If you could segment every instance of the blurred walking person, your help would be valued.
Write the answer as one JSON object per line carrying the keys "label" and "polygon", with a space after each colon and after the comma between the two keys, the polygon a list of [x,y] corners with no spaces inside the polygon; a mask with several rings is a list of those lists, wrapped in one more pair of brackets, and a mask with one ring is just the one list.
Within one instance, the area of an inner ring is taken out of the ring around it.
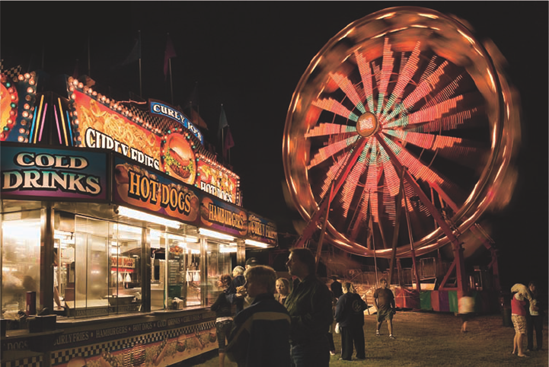
{"label": "blurred walking person", "polygon": [[461,332],[464,333],[468,332],[467,328],[467,324],[473,316],[475,303],[474,298],[470,296],[469,292],[464,292],[463,296],[459,299],[458,304],[458,313],[460,314],[462,321]]}

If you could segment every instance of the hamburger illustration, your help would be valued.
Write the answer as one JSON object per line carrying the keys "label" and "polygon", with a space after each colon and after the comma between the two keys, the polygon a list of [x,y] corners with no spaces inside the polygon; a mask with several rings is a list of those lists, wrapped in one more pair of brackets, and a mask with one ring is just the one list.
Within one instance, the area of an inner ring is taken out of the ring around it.
{"label": "hamburger illustration", "polygon": [[195,155],[189,143],[182,134],[172,133],[167,138],[163,148],[163,154],[164,170],[165,172],[187,184],[194,184],[196,174]]}

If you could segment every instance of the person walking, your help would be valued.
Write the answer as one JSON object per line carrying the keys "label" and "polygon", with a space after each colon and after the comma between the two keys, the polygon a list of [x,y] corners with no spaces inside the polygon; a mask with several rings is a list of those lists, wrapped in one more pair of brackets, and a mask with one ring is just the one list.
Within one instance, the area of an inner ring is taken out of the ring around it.
{"label": "person walking", "polygon": [[226,350],[229,357],[232,361],[236,361],[239,367],[291,367],[289,336],[291,319],[285,307],[274,299],[276,272],[268,266],[258,265],[246,270],[244,274],[246,281],[246,290],[248,295],[254,299],[253,303],[234,317],[235,327],[231,333],[229,345]]}
{"label": "person walking", "polygon": [[353,285],[349,282],[345,282],[342,287],[343,294],[339,299],[336,306],[335,319],[340,325],[340,329],[342,350],[340,359],[350,361],[353,353],[353,343],[356,350],[356,358],[360,360],[365,360],[365,346],[363,326],[364,324],[364,311],[368,306],[361,297],[356,293]]}
{"label": "person walking", "polygon": [[327,367],[330,361],[329,346],[327,336],[328,330],[333,321],[331,293],[326,284],[317,278],[315,272],[315,257],[309,248],[295,248],[290,250],[290,254],[286,264],[289,270],[290,275],[297,277],[293,290],[286,300],[285,305],[292,320],[292,326],[290,336],[292,358],[295,367]]}
{"label": "person walking", "polygon": [[[528,286],[531,298],[530,305],[526,313],[527,327],[527,351],[538,351],[543,350],[543,309],[540,296],[535,282],[531,281]],[[534,330],[536,335],[536,347],[534,350],[534,336],[533,338]]]}
{"label": "person walking", "polygon": [[395,308],[395,300],[393,292],[388,288],[387,279],[381,279],[380,282],[381,287],[377,289],[374,293],[374,298],[375,306],[377,310],[377,321],[376,336],[381,336],[380,329],[382,324],[385,319],[388,325],[389,337],[394,340],[392,320],[393,316],[396,312]]}
{"label": "person walking", "polygon": [[224,367],[225,351],[226,342],[233,327],[232,305],[227,296],[230,289],[232,280],[230,274],[225,274],[220,277],[220,281],[221,285],[224,289],[224,291],[218,295],[218,297],[212,305],[210,309],[216,312],[216,319],[215,324],[219,350],[219,366]]}
{"label": "person walking", "polygon": [[465,292],[458,302],[458,313],[460,314],[462,321],[461,332],[464,333],[468,332],[467,325],[468,321],[472,318],[474,311],[474,307],[475,303],[474,298],[470,296],[469,292]]}

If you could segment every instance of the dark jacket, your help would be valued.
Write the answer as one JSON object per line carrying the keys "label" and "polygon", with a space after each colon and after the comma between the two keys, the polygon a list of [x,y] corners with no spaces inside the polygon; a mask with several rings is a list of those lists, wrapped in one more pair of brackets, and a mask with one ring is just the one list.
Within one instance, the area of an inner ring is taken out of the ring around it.
{"label": "dark jacket", "polygon": [[332,294],[326,285],[313,275],[309,275],[301,282],[295,282],[293,290],[286,299],[285,306],[292,319],[291,342],[293,345],[306,343],[321,339],[328,333],[329,328],[333,321],[332,304]]}
{"label": "dark jacket", "polygon": [[228,299],[227,294],[227,290],[219,294],[217,299],[211,307],[211,310],[216,312],[216,317],[228,317],[232,316],[232,309],[231,311],[232,306],[230,301]]}
{"label": "dark jacket", "polygon": [[237,286],[238,287],[242,286],[246,281],[244,276],[243,275],[239,275],[233,279],[229,288],[227,292],[227,297],[230,302],[236,305],[236,313],[239,313],[243,308],[243,304],[244,300],[245,299],[236,297]]}
{"label": "dark jacket", "polygon": [[361,297],[357,294],[348,292],[342,295],[339,299],[336,306],[335,319],[340,325],[340,327],[358,327],[362,328],[364,324],[364,315],[363,311],[367,308],[367,305]]}
{"label": "dark jacket", "polygon": [[239,367],[287,367],[291,366],[289,341],[290,323],[290,318],[284,306],[277,302],[272,294],[265,293],[257,296],[251,306],[238,313],[234,319],[235,325],[229,338],[229,343],[226,349],[226,353],[231,361],[236,361]]}

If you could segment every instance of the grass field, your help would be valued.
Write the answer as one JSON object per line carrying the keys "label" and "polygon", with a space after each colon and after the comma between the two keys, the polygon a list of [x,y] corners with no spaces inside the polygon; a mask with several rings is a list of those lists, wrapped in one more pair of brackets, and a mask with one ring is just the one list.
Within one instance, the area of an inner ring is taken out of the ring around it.
{"label": "grass field", "polygon": [[[511,354],[513,346],[514,329],[503,325],[502,315],[479,315],[468,322],[468,333],[460,333],[461,319],[453,314],[403,311],[396,314],[393,321],[395,340],[389,340],[386,323],[382,327],[382,337],[375,337],[375,315],[366,315],[364,327],[367,359],[363,361],[340,361],[340,334],[334,334],[334,340],[338,353],[331,357],[330,366],[378,366],[382,367],[395,366],[401,367],[458,366],[549,366],[547,325],[543,325],[544,342],[543,351],[527,352],[528,358],[521,358]],[[195,366],[219,367],[219,362],[216,350],[200,357],[181,363],[178,367]],[[237,367],[226,358],[225,367]],[[526,337],[524,346],[526,350]]]}

